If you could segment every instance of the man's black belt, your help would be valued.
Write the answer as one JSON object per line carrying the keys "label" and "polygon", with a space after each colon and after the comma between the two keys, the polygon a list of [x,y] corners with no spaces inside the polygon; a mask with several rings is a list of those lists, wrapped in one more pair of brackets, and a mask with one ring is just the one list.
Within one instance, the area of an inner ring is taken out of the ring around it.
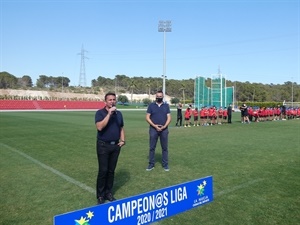
{"label": "man's black belt", "polygon": [[106,144],[115,145],[119,143],[118,139],[117,141],[105,141],[99,140],[100,143]]}

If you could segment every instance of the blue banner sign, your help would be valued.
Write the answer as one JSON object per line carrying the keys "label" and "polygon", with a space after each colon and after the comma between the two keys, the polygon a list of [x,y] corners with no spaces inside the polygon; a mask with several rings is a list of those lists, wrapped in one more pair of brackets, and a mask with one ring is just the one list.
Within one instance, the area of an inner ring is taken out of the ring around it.
{"label": "blue banner sign", "polygon": [[146,193],[108,203],[103,204],[60,215],[54,216],[54,225],[106,225],[110,224],[119,225],[140,225],[149,224],[166,218],[208,203],[213,200],[213,181],[212,176],[207,177],[176,185]]}

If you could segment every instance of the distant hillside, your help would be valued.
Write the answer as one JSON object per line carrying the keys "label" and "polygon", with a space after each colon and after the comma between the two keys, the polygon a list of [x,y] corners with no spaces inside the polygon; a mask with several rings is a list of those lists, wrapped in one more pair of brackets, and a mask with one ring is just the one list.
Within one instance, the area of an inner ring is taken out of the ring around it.
{"label": "distant hillside", "polygon": [[[94,100],[99,101],[99,100],[103,101],[104,99],[105,94],[102,90],[99,94],[93,94],[75,93],[71,93],[47,91],[24,90],[10,89],[0,89],[0,95],[2,99],[5,96],[9,96],[12,98],[19,99],[17,98],[24,99],[35,99],[56,100],[61,100],[59,99],[68,100]],[[132,100],[135,101],[140,101],[146,98],[149,98],[149,94],[133,94],[132,96]],[[125,95],[130,101],[131,99],[131,94],[129,93],[123,93],[120,95]],[[155,99],[155,95],[150,95],[150,97],[151,101]],[[169,103],[171,98],[171,97],[166,95],[166,99]]]}

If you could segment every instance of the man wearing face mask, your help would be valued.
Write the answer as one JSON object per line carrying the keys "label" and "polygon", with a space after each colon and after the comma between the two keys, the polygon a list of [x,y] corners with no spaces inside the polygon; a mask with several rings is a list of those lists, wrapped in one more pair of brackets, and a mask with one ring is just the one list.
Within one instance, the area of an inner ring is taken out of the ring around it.
{"label": "man wearing face mask", "polygon": [[159,137],[162,150],[162,166],[165,171],[169,171],[168,158],[168,133],[169,135],[168,126],[171,121],[171,116],[170,109],[168,104],[163,102],[163,92],[159,90],[156,94],[156,101],[152,103],[148,106],[146,116],[146,120],[149,124],[149,164],[146,170],[149,171],[153,170],[155,165],[155,149]]}

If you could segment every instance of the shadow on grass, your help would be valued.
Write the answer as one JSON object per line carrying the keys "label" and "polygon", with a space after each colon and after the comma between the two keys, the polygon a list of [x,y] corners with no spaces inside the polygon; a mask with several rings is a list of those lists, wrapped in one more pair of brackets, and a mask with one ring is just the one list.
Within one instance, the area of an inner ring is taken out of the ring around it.
{"label": "shadow on grass", "polygon": [[[160,147],[158,149],[156,146],[155,153],[155,165],[159,164],[162,165],[162,151]],[[149,164],[149,150],[147,153],[146,159],[147,157],[147,161]]]}
{"label": "shadow on grass", "polygon": [[114,192],[117,192],[118,190],[119,189],[126,183],[130,180],[130,175],[129,171],[125,170],[120,170],[122,171],[118,171],[115,175],[114,190]]}

